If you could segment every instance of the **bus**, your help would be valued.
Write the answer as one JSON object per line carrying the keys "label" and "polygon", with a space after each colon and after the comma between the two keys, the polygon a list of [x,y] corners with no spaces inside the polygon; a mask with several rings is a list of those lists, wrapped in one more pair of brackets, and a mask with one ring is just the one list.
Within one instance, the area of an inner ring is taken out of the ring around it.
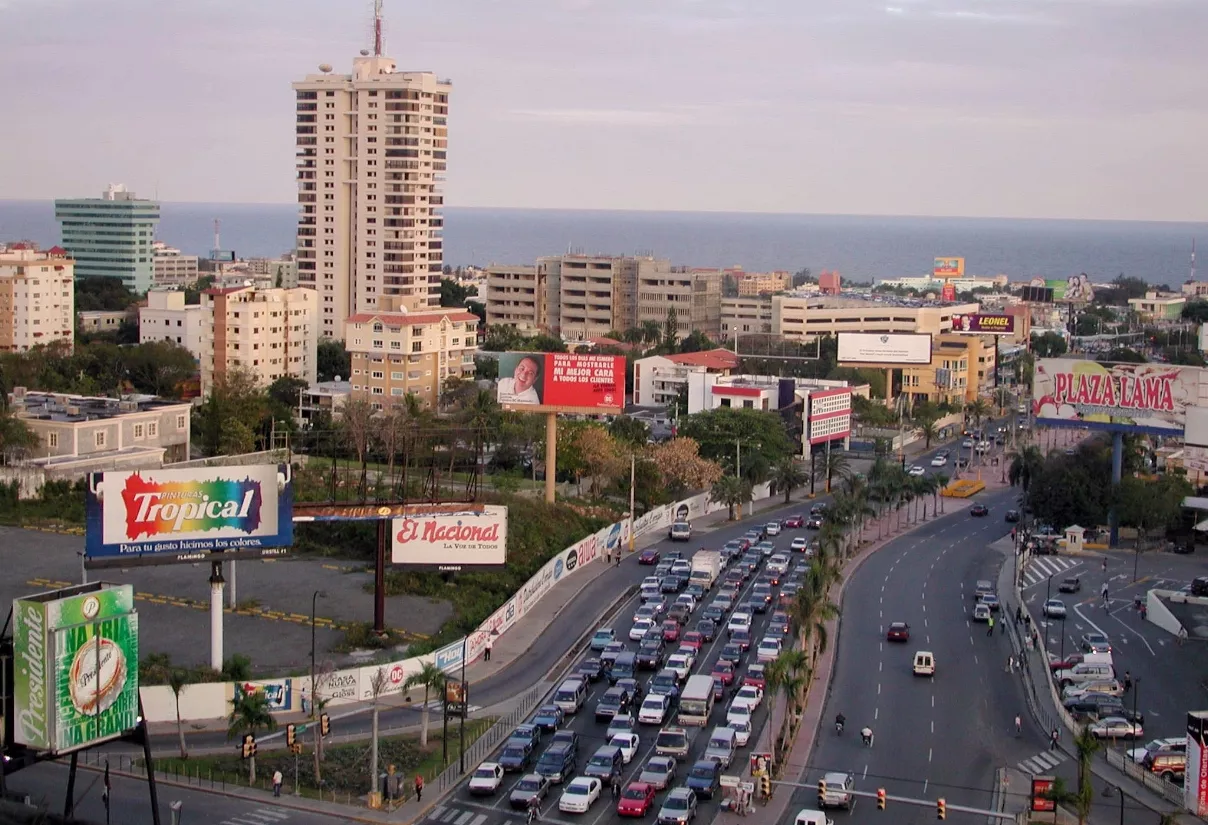
{"label": "bus", "polygon": [[707,724],[714,704],[713,678],[708,675],[696,675],[689,677],[679,700],[678,719],[679,724],[703,727]]}

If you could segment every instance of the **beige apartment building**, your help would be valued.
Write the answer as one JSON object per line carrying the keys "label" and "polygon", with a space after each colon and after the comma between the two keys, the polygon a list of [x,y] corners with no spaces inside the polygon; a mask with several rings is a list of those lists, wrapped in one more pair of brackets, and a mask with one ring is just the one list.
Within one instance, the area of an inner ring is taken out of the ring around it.
{"label": "beige apartment building", "polygon": [[722,271],[717,269],[673,268],[667,270],[653,266],[638,268],[637,327],[651,321],[665,326],[672,310],[675,314],[677,338],[681,340],[694,331],[700,331],[712,340],[719,338],[721,331],[721,311]]}
{"label": "beige apartment building", "polygon": [[742,272],[736,274],[739,296],[754,296],[764,294],[769,294],[789,290],[792,283],[792,274],[786,271],[776,271],[764,273],[748,273]]}
{"label": "beige apartment building", "polygon": [[154,287],[184,287],[194,285],[199,277],[199,256],[182,254],[181,250],[168,246],[162,242],[154,242],[153,247],[153,272],[152,281]]}
{"label": "beige apartment building", "polygon": [[300,214],[297,241],[298,284],[318,293],[319,336],[343,340],[348,317],[384,309],[379,298],[397,299],[391,305],[421,311],[437,305],[443,261],[441,206],[446,167],[448,102],[452,86],[432,73],[398,71],[394,60],[375,53],[354,58],[351,74],[333,74],[329,65],[293,84],[296,95],[296,135]]}
{"label": "beige apartment building", "polygon": [[485,302],[488,325],[500,325],[511,326],[526,334],[535,334],[548,331],[546,281],[546,272],[539,266],[490,264],[485,270]]}
{"label": "beige apartment building", "polygon": [[923,401],[964,403],[977,399],[980,389],[992,385],[996,344],[992,336],[946,334],[933,337],[931,363],[925,366],[902,366],[901,393],[909,394],[914,402]]}
{"label": "beige apartment building", "polygon": [[839,332],[891,332],[940,334],[952,330],[952,316],[978,312],[979,305],[975,303],[942,305],[912,304],[886,299],[873,299],[793,294],[771,296],[772,333],[790,340],[801,340],[820,335],[833,335]]}
{"label": "beige apartment building", "polygon": [[147,292],[146,305],[139,308],[139,342],[168,341],[187,349],[200,363],[202,355],[203,308],[201,304],[185,304],[185,292],[178,289],[152,289]]}
{"label": "beige apartment building", "polygon": [[351,356],[351,399],[366,400],[380,410],[410,394],[416,395],[425,408],[435,408],[445,378],[472,378],[475,371],[474,354],[477,350],[478,317],[468,311],[450,308],[437,309],[426,312],[381,312],[357,314],[348,318],[346,346]]}
{"label": "beige apartment building", "polygon": [[56,246],[42,253],[28,244],[14,244],[9,246],[0,245],[0,352],[24,352],[35,346],[61,343],[70,348],[74,346],[74,263],[63,249]]}
{"label": "beige apartment building", "polygon": [[737,335],[751,334],[768,335],[772,333],[773,325],[772,304],[771,297],[753,297],[721,298],[721,321],[720,340],[731,340]]}
{"label": "beige apartment building", "polygon": [[202,294],[201,313],[201,391],[204,398],[215,383],[237,369],[251,373],[260,385],[266,385],[283,376],[292,376],[313,384],[316,378],[318,307],[314,290],[301,288],[287,289],[272,287],[269,281],[246,280],[234,285],[226,284],[207,290]]}

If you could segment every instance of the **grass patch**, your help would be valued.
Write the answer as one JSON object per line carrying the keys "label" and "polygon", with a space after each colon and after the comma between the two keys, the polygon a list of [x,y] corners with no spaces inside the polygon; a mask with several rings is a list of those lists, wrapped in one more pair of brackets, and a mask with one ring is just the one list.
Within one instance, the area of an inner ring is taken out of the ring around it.
{"label": "grass patch", "polygon": [[347,653],[357,650],[386,650],[406,643],[408,639],[391,629],[380,635],[374,632],[372,622],[354,622],[344,627],[341,640],[330,649],[335,653]]}
{"label": "grass patch", "polygon": [[[346,801],[366,794],[370,788],[370,742],[325,745],[322,767],[322,795],[314,780],[313,735],[308,731],[298,738],[303,744],[303,753],[297,757],[299,789],[302,796]],[[404,777],[407,794],[411,794],[415,774],[423,775],[427,784],[460,757],[460,737],[455,720],[450,720],[447,763],[443,755],[442,727],[437,714],[432,717],[427,748],[419,747],[419,734],[380,738],[379,743],[379,770],[384,773],[390,764]],[[237,744],[232,743],[230,755],[211,755],[188,758],[157,758],[154,763],[157,773],[171,777],[175,775],[199,778],[203,781],[248,787],[248,764],[236,754]],[[295,757],[285,750],[261,750],[256,758],[256,787],[271,791],[271,776],[279,769],[285,778],[283,793],[293,794]],[[468,750],[497,720],[495,716],[466,720],[465,741]]]}

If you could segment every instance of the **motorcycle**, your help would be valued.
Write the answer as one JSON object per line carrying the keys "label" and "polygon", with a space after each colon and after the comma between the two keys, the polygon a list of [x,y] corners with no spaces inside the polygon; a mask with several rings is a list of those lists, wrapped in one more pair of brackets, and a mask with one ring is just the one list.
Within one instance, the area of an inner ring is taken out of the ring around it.
{"label": "motorcycle", "polygon": [[837,735],[841,735],[843,731],[844,727],[844,722],[836,720],[835,725]]}

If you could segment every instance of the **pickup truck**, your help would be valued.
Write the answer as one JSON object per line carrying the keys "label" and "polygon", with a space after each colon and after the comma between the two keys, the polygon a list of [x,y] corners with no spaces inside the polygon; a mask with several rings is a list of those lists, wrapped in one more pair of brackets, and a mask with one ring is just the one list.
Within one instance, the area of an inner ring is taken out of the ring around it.
{"label": "pickup truck", "polygon": [[685,521],[677,521],[670,526],[668,535],[671,540],[676,541],[688,541],[691,539],[692,531],[690,523]]}

